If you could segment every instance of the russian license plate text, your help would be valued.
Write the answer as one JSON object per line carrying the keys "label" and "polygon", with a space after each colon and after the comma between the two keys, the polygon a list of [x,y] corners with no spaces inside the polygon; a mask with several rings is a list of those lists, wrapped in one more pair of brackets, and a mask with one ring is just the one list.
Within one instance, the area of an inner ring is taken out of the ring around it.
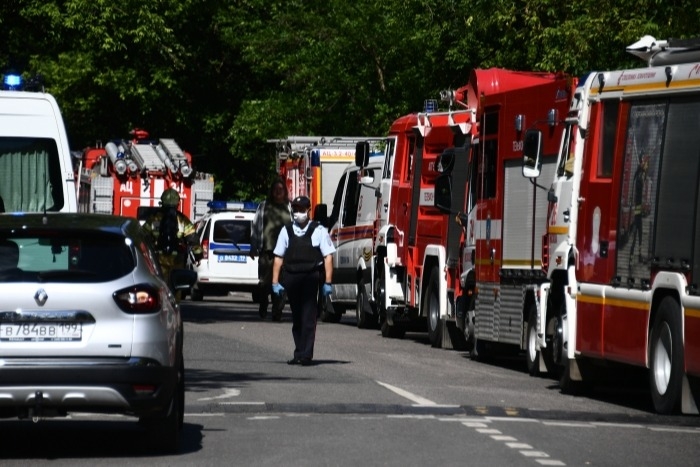
{"label": "russian license plate text", "polygon": [[80,341],[82,337],[82,323],[0,323],[0,341]]}
{"label": "russian license plate text", "polygon": [[244,263],[248,260],[247,259],[246,255],[230,255],[226,254],[228,255],[218,255],[218,262],[227,262]]}

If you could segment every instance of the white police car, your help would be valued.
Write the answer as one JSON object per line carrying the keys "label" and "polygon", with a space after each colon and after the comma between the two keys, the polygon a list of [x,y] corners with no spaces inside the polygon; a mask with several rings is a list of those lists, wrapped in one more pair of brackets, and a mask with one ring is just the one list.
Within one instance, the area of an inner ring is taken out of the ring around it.
{"label": "white police car", "polygon": [[253,301],[257,301],[258,273],[258,261],[250,258],[250,245],[251,225],[258,203],[252,202],[211,201],[207,205],[211,210],[196,223],[196,232],[203,249],[203,258],[198,266],[190,260],[190,266],[198,275],[197,281],[191,290],[191,300],[201,301],[205,295],[225,295],[231,292],[253,292]]}

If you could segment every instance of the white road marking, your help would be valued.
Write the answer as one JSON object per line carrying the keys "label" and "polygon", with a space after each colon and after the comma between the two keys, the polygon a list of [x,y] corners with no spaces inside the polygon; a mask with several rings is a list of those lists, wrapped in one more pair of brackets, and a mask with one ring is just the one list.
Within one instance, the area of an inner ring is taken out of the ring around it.
{"label": "white road marking", "polygon": [[525,449],[530,450],[534,448],[530,445],[525,443],[515,442],[508,442],[504,443],[510,448],[515,449]]}
{"label": "white road marking", "polygon": [[411,393],[400,388],[379,381],[375,381],[380,385],[399,395],[400,396],[412,401],[419,406],[436,406],[439,405],[432,401],[417,395]]}
{"label": "white road marking", "polygon": [[563,462],[558,460],[552,459],[536,459],[536,463],[537,462],[542,465],[555,466],[564,466],[567,465]]}
{"label": "white road marking", "polygon": [[700,434],[700,430],[699,429],[687,428],[681,428],[659,427],[649,427],[649,430],[652,431],[672,432],[677,433],[683,433]]}
{"label": "white road marking", "polygon": [[585,422],[568,422],[546,421],[542,421],[542,424],[548,426],[574,427],[579,428],[577,427],[588,428],[596,428],[591,423]]}
{"label": "white road marking", "polygon": [[491,438],[497,441],[517,441],[517,439],[511,436],[505,435],[492,435]]}
{"label": "white road marking", "polygon": [[488,426],[486,423],[480,422],[463,422],[462,424],[467,427],[474,428],[484,428]]}
{"label": "white road marking", "polygon": [[198,399],[198,401],[209,401],[222,399],[239,396],[241,392],[239,389],[231,388],[223,388],[224,394],[218,396],[208,397]]}
{"label": "white road marking", "polygon": [[497,429],[487,428],[477,428],[476,431],[483,434],[490,434],[495,435],[502,434],[502,432],[501,431]]}
{"label": "white road marking", "polygon": [[251,401],[249,402],[220,402],[217,404],[222,405],[256,405],[260,406],[265,405],[265,402],[261,402]]}

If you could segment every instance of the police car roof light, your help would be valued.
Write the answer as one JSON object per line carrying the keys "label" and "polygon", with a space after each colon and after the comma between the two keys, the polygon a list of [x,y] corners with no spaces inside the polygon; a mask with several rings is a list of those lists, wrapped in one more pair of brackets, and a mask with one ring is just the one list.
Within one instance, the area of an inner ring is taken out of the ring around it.
{"label": "police car roof light", "polygon": [[5,74],[3,80],[3,90],[14,90],[21,89],[22,83],[22,79],[20,75],[16,74]]}
{"label": "police car roof light", "polygon": [[217,212],[226,211],[254,211],[257,209],[258,203],[249,201],[228,201],[215,200],[207,202],[207,205],[211,211]]}

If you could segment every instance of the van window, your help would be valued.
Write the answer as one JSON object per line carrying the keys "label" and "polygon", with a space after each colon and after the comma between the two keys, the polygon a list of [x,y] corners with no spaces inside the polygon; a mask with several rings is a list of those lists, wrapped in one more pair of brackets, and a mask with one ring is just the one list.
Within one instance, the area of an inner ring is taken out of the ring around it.
{"label": "van window", "polygon": [[0,195],[5,212],[15,212],[20,211],[29,212],[60,211],[64,206],[63,191],[63,182],[60,167],[59,154],[55,140],[47,138],[6,137],[0,137]]}

